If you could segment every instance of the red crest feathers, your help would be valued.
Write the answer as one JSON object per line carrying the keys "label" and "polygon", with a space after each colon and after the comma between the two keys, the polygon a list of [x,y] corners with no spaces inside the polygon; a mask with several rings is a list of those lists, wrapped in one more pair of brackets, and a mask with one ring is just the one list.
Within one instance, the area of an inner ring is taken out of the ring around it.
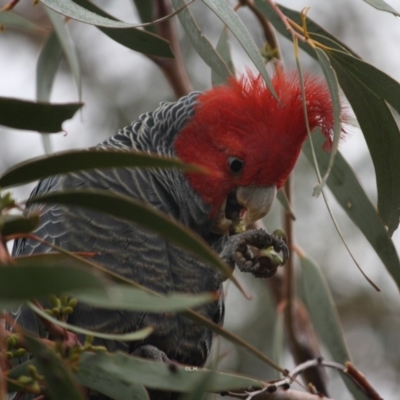
{"label": "red crest feathers", "polygon": [[[225,85],[215,87],[199,95],[194,116],[176,138],[175,147],[178,156],[187,162],[200,164],[215,173],[207,178],[188,174],[189,179],[193,186],[205,200],[213,204],[217,200],[215,192],[223,191],[225,196],[235,187],[252,185],[263,186],[275,185],[279,188],[283,185],[293,168],[307,134],[300,83],[296,73],[278,74],[271,79],[279,100],[278,102],[271,94],[262,77],[249,73],[238,80],[233,78]],[[306,74],[304,79],[307,113],[310,131],[319,126],[326,139],[324,147],[328,149],[332,146],[333,124],[333,110],[329,91],[325,82]],[[245,167],[240,177],[233,177],[227,162],[229,155],[243,159]]]}

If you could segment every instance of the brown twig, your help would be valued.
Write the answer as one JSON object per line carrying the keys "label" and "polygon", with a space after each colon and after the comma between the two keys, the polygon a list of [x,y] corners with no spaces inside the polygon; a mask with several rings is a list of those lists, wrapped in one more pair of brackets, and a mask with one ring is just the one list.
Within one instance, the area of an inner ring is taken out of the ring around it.
{"label": "brown twig", "polygon": [[240,0],[240,3],[248,7],[250,11],[254,14],[261,26],[262,27],[265,39],[269,46],[271,51],[274,55],[273,59],[272,59],[276,73],[282,73],[284,69],[283,59],[282,59],[279,46],[275,32],[271,24],[268,20],[262,13],[254,4],[254,0]]}
{"label": "brown twig", "polygon": [[[179,98],[189,93],[192,89],[187,73],[185,69],[182,55],[180,47],[175,23],[173,19],[168,19],[161,22],[156,25],[157,34],[165,39],[169,42],[174,55],[174,59],[152,56],[148,56],[161,70],[165,76],[174,91],[176,97]],[[154,0],[155,10],[155,17],[159,19],[171,14],[172,9],[170,4],[165,0]]]}

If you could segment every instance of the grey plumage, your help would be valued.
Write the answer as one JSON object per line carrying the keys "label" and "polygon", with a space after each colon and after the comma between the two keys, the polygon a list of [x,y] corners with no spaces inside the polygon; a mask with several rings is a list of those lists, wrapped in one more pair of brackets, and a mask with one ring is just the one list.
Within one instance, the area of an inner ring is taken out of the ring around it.
{"label": "grey plumage", "polygon": [[[97,253],[94,260],[114,271],[160,293],[177,292],[207,292],[221,290],[222,277],[215,269],[201,262],[191,255],[157,235],[128,222],[82,208],[55,206],[32,206],[27,212],[33,211],[40,207],[41,219],[35,234],[52,243],[72,251],[88,251]],[[41,181],[33,191],[32,196],[41,195],[53,191],[67,189],[96,189],[109,190],[141,200],[166,213],[188,226],[218,250],[220,238],[209,239],[210,224],[208,216],[211,208],[191,189],[182,173],[176,170],[160,170],[119,168],[115,169],[88,171],[53,177]],[[105,344],[110,351],[119,350],[131,353],[140,346],[149,344],[157,347],[171,359],[194,365],[202,365],[205,361],[211,345],[211,332],[203,327],[180,315],[167,319],[161,314],[138,313],[121,311],[100,310],[80,303],[67,322],[90,329],[115,333],[123,333],[133,331],[149,325],[155,327],[155,332],[143,342],[125,343],[97,340],[97,344]],[[194,106],[198,93],[194,92],[174,103],[162,103],[155,111],[141,115],[137,121],[122,129],[113,137],[102,143],[98,147],[131,150],[175,156],[173,145],[174,138],[194,112]],[[49,247],[31,240],[20,239],[14,243],[13,256],[19,256],[52,251]],[[31,311],[23,307],[15,315],[16,322],[38,334],[44,334]],[[217,323],[222,323],[224,304],[220,301],[202,307],[197,310]]]}

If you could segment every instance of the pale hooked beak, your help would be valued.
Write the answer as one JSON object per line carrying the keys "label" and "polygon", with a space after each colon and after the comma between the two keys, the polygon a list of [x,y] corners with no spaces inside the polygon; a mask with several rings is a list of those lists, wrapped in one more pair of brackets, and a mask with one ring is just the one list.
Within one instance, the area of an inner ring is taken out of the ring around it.
{"label": "pale hooked beak", "polygon": [[226,200],[222,205],[212,230],[216,233],[225,234],[229,232],[232,227],[242,226],[243,230],[245,226],[258,220],[265,216],[269,211],[277,192],[276,186],[261,187],[253,186],[247,187],[239,187],[229,194],[228,198]]}

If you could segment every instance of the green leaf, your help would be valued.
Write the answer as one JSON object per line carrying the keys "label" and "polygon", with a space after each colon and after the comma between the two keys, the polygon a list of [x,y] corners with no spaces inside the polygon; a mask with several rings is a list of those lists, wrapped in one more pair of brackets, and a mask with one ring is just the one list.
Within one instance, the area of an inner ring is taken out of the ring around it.
{"label": "green leaf", "polygon": [[36,213],[29,216],[17,215],[7,214],[5,215],[0,215],[0,230],[3,237],[15,234],[22,233],[27,233],[31,232],[38,226],[39,222],[39,217]]}
{"label": "green leaf", "polygon": [[395,80],[388,75],[361,59],[342,50],[327,50],[327,54],[330,58],[335,60],[339,64],[341,69],[345,70],[360,86],[364,85],[369,90],[374,93],[378,97],[384,99],[400,114],[400,83]]}
{"label": "green leaf", "polygon": [[400,13],[397,11],[384,1],[382,0],[363,0],[367,3],[373,7],[379,10],[391,13],[396,16],[399,17],[400,17]]}
{"label": "green leaf", "polygon": [[122,342],[125,341],[129,342],[134,341],[139,341],[143,340],[149,336],[154,330],[152,327],[146,327],[137,331],[131,332],[124,334],[120,334],[104,333],[90,330],[83,328],[67,323],[61,321],[49,315],[32,303],[28,303],[29,307],[37,314],[42,318],[69,331],[74,332],[78,334],[100,338],[108,340],[113,340]]}
{"label": "green leaf", "polygon": [[106,296],[103,280],[98,275],[91,271],[81,262],[71,259],[60,258],[53,254],[42,254],[40,255],[14,258],[12,262],[0,266],[0,301],[15,300],[22,301],[33,298],[42,298],[52,294],[58,294],[69,291],[76,290],[87,290],[92,289],[101,292]]}
{"label": "green leaf", "polygon": [[[154,18],[154,9],[152,1],[134,0],[135,6],[137,10],[140,17],[141,22],[144,23],[152,22]],[[148,25],[143,28],[151,32],[156,33],[154,25]]]}
{"label": "green leaf", "polygon": [[68,30],[65,25],[63,17],[55,12],[48,8],[45,8],[47,14],[53,26],[66,59],[74,80],[78,91],[78,95],[79,101],[81,98],[81,74],[79,62],[75,47]]}
{"label": "green leaf", "polygon": [[[388,236],[387,231],[378,215],[374,206],[371,202],[361,186],[354,172],[340,153],[338,153],[336,159],[332,172],[327,182],[327,184],[336,199],[346,212],[349,217],[358,227],[364,235],[380,258],[399,288],[400,288],[400,261],[394,245],[392,241]],[[321,150],[321,146],[324,141],[323,135],[313,135],[312,139],[313,141],[318,163],[322,171],[326,170],[329,160],[329,154]],[[311,146],[308,140],[303,147],[303,152],[312,164]]]}
{"label": "green leaf", "polygon": [[82,107],[84,103],[52,104],[35,102],[5,97],[0,97],[0,124],[11,128],[38,131],[48,133],[54,133],[62,131],[62,122],[72,117],[78,109]]}
{"label": "green leaf", "polygon": [[283,373],[284,373],[284,369],[282,368],[263,353],[253,346],[238,336],[231,332],[214,323],[208,318],[204,316],[199,313],[192,310],[190,310],[183,312],[183,316],[184,315],[193,320],[206,327],[215,333],[223,337],[232,343],[247,350],[251,354],[273,368]]}
{"label": "green leaf", "polygon": [[[173,54],[168,41],[150,32],[139,29],[133,27],[129,28],[121,29],[108,28],[97,26],[97,28],[111,39],[128,48],[135,51],[146,54],[160,57],[173,58]],[[114,21],[119,22],[119,21],[109,14],[105,12],[94,4],[86,0],[74,0],[75,3],[96,14]]]}
{"label": "green leaf", "polygon": [[[53,85],[56,74],[62,58],[63,52],[56,34],[54,32],[49,35],[41,52],[36,67],[36,97],[37,101],[48,102],[50,98]],[[47,135],[41,135],[42,143],[46,154],[52,154],[51,138]]]}
{"label": "green leaf", "polygon": [[[290,215],[292,219],[293,220],[297,219],[296,218],[292,207],[287,196],[284,188],[283,188],[277,192],[277,198],[284,210],[286,214]],[[0,185],[1,187],[1,183]]]}
{"label": "green leaf", "polygon": [[[301,254],[300,256],[302,267],[302,277],[307,306],[314,326],[317,330],[323,342],[328,349],[334,361],[338,362],[344,365],[350,358],[344,339],[339,317],[328,285],[319,267],[310,259]],[[366,396],[355,385],[344,378],[344,382],[356,400],[365,400]]]}
{"label": "green leaf", "polygon": [[44,178],[49,176],[82,170],[98,168],[133,167],[160,168],[175,168],[186,171],[201,171],[200,167],[185,164],[177,159],[170,158],[156,155],[151,155],[135,151],[130,151],[94,149],[90,150],[84,150],[60,152],[49,156],[35,158],[21,163],[14,166],[4,173],[0,178],[0,187],[14,186]]}
{"label": "green leaf", "polygon": [[207,373],[198,377],[197,382],[194,383],[191,391],[188,393],[180,397],[181,400],[203,400],[206,393],[207,392],[212,380],[213,380],[214,371],[208,371]]}
{"label": "green leaf", "polygon": [[24,335],[29,350],[35,358],[37,367],[40,374],[44,375],[47,389],[46,394],[50,399],[55,400],[65,399],[72,400],[84,400],[85,398],[84,394],[78,386],[76,381],[73,376],[64,363],[49,346],[44,345],[37,339],[27,334]]}
{"label": "green leaf", "polygon": [[[224,27],[216,47],[216,50],[220,55],[225,62],[229,69],[234,74],[235,69],[232,61],[229,40],[229,33],[228,29],[225,25]],[[226,76],[222,77],[217,74],[214,70],[210,70],[212,75],[211,78],[213,86],[217,85],[224,84],[231,75]]]}
{"label": "green leaf", "polygon": [[128,380],[130,379],[125,379],[118,377],[116,373],[109,375],[101,372],[99,373],[97,368],[94,369],[89,366],[89,370],[81,370],[78,374],[77,378],[82,385],[110,397],[111,399],[118,400],[125,400],[129,399],[136,400],[148,400],[149,398],[147,391],[141,383],[135,383]]}
{"label": "green leaf", "polygon": [[[232,73],[226,63],[214,48],[208,39],[200,29],[190,10],[186,7],[180,11],[177,15],[182,25],[189,40],[198,54],[210,68],[222,78],[226,80]],[[184,0],[171,0],[173,6],[175,10],[179,9],[185,5]]]}
{"label": "green leaf", "polygon": [[[272,332],[271,340],[272,358],[279,366],[283,360],[284,348],[284,340],[285,336],[284,325],[284,318],[283,311],[277,308],[275,316],[274,328]],[[274,370],[272,379],[281,379],[281,375],[278,371]]]}
{"label": "green leaf", "polygon": [[40,2],[52,10],[56,12],[65,16],[84,23],[97,26],[113,28],[131,28],[136,26],[137,24],[126,23],[102,16],[83,7],[84,6],[79,5],[78,1],[66,0],[40,0]]}
{"label": "green leaf", "polygon": [[63,54],[61,46],[56,34],[53,32],[48,37],[39,56],[36,69],[36,96],[38,101],[43,102],[47,102],[49,101],[52,88],[56,74],[58,68]]}
{"label": "green leaf", "polygon": [[[52,204],[60,204],[72,206],[80,206],[109,214],[140,225],[157,233],[195,255],[204,261],[210,264],[227,276],[231,276],[232,272],[219,258],[217,254],[210,248],[208,244],[184,225],[172,219],[165,214],[139,201],[135,200],[130,197],[99,190],[66,190],[66,191],[50,193],[46,195],[33,198],[28,200],[27,204],[37,203]],[[238,282],[232,278],[233,282]]]}
{"label": "green leaf", "polygon": [[12,27],[33,30],[44,30],[43,28],[36,24],[15,13],[12,11],[8,11],[6,12],[0,12],[0,25],[5,25],[6,29],[8,27]]}
{"label": "green leaf", "polygon": [[314,196],[319,196],[332,169],[338,150],[339,143],[341,135],[341,116],[342,110],[337,79],[335,72],[332,67],[329,59],[325,52],[319,48],[315,48],[319,63],[322,69],[330,92],[334,116],[334,122],[333,143],[329,164],[320,182],[314,189]]}
{"label": "green leaf", "polygon": [[385,101],[378,97],[362,84],[360,85],[352,75],[338,63],[332,59],[338,78],[347,97],[352,106],[364,135],[374,164],[376,175],[378,194],[378,207],[379,213],[384,222],[389,228],[390,237],[397,228],[399,224],[400,212],[400,159],[399,155],[400,143],[400,133],[396,122],[390,110]]}
{"label": "green leaf", "polygon": [[254,64],[264,79],[267,86],[275,98],[278,98],[273,87],[262,57],[259,50],[250,34],[242,21],[226,0],[203,0],[204,3],[219,17],[235,36]]}
{"label": "green leaf", "polygon": [[107,288],[107,297],[104,296],[104,293],[91,290],[86,290],[85,292],[73,293],[73,297],[77,297],[81,301],[90,305],[107,309],[137,311],[160,313],[167,312],[177,312],[185,310],[189,308],[197,307],[206,303],[216,300],[216,296],[211,293],[207,293],[195,295],[179,293],[172,293],[165,296],[157,296],[139,289],[124,285],[112,285]]}
{"label": "green leaf", "polygon": [[[400,158],[397,153],[400,146],[400,133],[392,114],[382,98],[391,104],[400,113],[400,87],[399,83],[359,58],[356,54],[333,36],[307,17],[307,29],[311,38],[334,50],[327,53],[335,70],[339,82],[356,115],[366,140],[375,167],[378,191],[378,207],[380,215],[388,227],[390,236],[398,227],[400,215]],[[255,0],[256,4],[274,26],[282,35],[292,41],[291,35],[270,5],[263,0]],[[301,24],[300,13],[279,5],[282,12],[297,23]],[[299,41],[299,46],[315,59],[317,53],[307,44]]]}
{"label": "green leaf", "polygon": [[[78,380],[85,386],[94,387],[96,383],[104,379],[107,383],[112,380],[122,385],[138,384],[143,385],[151,389],[156,389],[172,391],[189,392],[195,388],[199,379],[203,378],[210,373],[210,371],[199,367],[188,367],[177,365],[173,371],[164,363],[154,361],[132,356],[118,352],[113,354],[102,353],[94,354],[86,353],[82,354],[77,375]],[[262,382],[257,380],[238,375],[212,371],[213,378],[208,385],[208,390],[217,392],[243,388],[250,386],[255,387],[263,387]]]}

